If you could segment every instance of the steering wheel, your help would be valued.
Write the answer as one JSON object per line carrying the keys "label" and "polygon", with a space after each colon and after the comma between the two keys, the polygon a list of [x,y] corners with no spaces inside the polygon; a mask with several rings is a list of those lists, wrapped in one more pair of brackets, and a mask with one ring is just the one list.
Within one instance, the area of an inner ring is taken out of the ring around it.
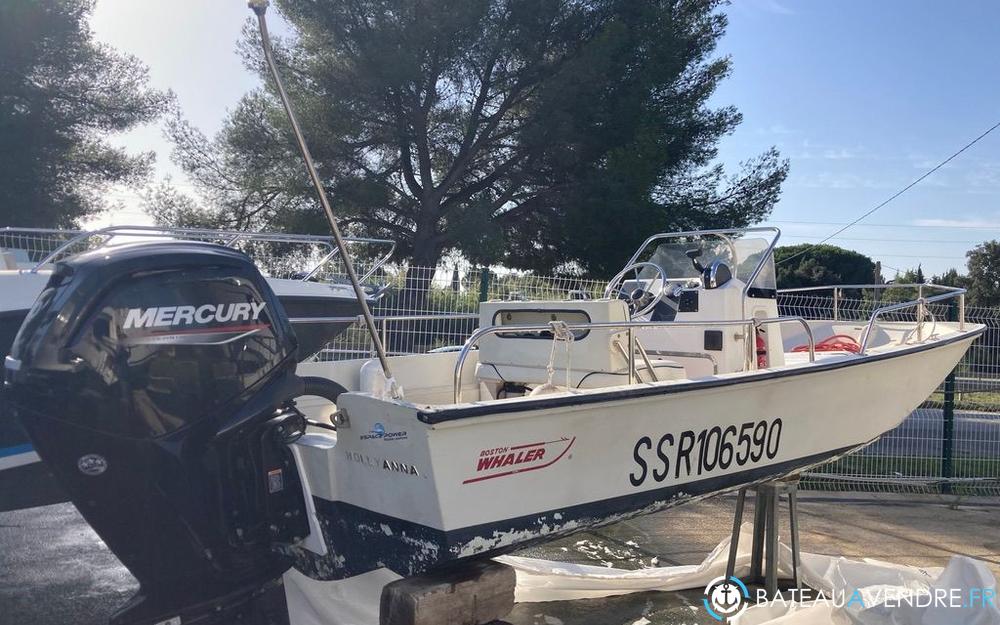
{"label": "steering wheel", "polygon": [[[659,302],[665,301],[676,310],[679,306],[669,299],[665,300],[668,280],[665,270],[658,264],[651,262],[636,262],[627,266],[609,281],[604,292],[604,299],[613,297],[625,300],[628,305],[631,319],[642,317],[652,312]],[[640,279],[640,272],[647,268],[651,268],[657,273],[653,278],[654,283],[658,277],[660,281],[659,290],[654,293],[638,287],[630,293],[625,293],[622,289],[627,274],[633,273],[636,281]]]}

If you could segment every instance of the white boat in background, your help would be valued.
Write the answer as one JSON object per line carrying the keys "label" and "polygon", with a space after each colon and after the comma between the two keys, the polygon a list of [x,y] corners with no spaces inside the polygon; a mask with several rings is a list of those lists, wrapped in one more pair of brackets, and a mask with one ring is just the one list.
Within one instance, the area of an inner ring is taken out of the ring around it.
{"label": "white boat in background", "polygon": [[[336,262],[339,253],[329,236],[275,233],[251,233],[225,230],[150,226],[121,225],[86,231],[6,227],[0,228],[0,332],[0,353],[6,354],[25,316],[50,277],[55,262],[74,254],[95,249],[107,249],[140,241],[198,241],[213,242],[242,251],[258,262],[271,287],[281,300],[289,315],[300,323],[297,333],[303,358],[311,356],[357,319],[360,309],[351,286],[341,281],[329,281],[323,273]],[[395,252],[395,243],[390,239],[346,238],[348,244],[364,249],[372,258],[361,278],[363,282],[370,280]],[[265,259],[256,258],[257,247],[272,250],[279,246],[299,261],[293,270],[286,270],[283,276],[269,276]],[[381,287],[369,286],[368,301],[375,301],[383,292]],[[315,317],[344,317],[326,324],[308,321]]]}

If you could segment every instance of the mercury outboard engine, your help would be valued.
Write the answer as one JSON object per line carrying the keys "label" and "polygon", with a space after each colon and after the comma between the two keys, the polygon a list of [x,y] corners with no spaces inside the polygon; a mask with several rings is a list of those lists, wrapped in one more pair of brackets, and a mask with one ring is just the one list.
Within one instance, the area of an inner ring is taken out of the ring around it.
{"label": "mercury outboard engine", "polygon": [[16,338],[5,366],[8,397],[36,448],[88,522],[140,582],[140,593],[111,619],[113,623],[193,623],[221,616],[254,595],[291,565],[281,550],[309,534],[300,478],[287,444],[304,431],[305,419],[294,407],[294,398],[304,393],[304,381],[295,375],[296,340],[281,305],[250,259],[233,249],[193,242],[135,244],[83,254],[59,263]]}

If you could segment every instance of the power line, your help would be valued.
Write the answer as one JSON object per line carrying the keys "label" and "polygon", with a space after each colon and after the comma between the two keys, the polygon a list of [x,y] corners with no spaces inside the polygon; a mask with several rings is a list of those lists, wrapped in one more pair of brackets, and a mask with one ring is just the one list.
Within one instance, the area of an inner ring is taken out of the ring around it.
{"label": "power line", "polygon": [[[914,228],[929,228],[937,230],[960,229],[985,230],[1000,230],[1000,222],[993,226],[983,224],[971,225],[953,225],[933,224],[871,223],[864,223],[864,227],[884,227],[909,229]],[[854,225],[847,222],[798,221],[796,220],[768,220],[768,223],[795,224],[804,225]]]}
{"label": "power line", "polygon": [[[974,240],[949,240],[927,239],[900,239],[894,238],[890,239],[882,238],[865,238],[841,237],[837,236],[831,238],[843,241],[865,241],[891,243],[895,242],[906,243],[933,243],[956,244],[963,244],[978,243]],[[786,235],[787,238],[806,239],[814,239],[815,237],[800,235]]]}
{"label": "power line", "polygon": [[[1000,126],[999,121],[984,132],[947,158],[934,167],[929,170],[906,186],[876,206],[853,221],[848,223],[829,236],[812,246],[819,245],[824,243],[835,237],[874,213],[931,175],[991,133]],[[780,261],[784,263],[805,253],[809,248],[805,249]]]}
{"label": "power line", "polygon": [[947,256],[926,255],[922,254],[916,255],[894,254],[874,254],[873,256],[881,257],[904,258],[924,259],[941,260],[965,260],[965,257]]}

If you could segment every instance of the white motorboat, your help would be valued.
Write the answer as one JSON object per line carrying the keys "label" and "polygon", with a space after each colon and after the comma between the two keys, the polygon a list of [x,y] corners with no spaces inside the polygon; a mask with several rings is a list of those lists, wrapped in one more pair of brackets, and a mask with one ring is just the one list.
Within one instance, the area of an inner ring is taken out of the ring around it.
{"label": "white motorboat", "polygon": [[[778,316],[772,254],[778,231],[761,229],[656,235],[647,241],[624,273],[640,272],[635,280],[613,279],[608,295],[630,290],[630,298],[587,301],[490,302],[482,304],[480,327],[460,353],[419,355],[392,359],[393,382],[403,389],[402,399],[389,396],[378,363],[309,363],[299,367],[302,374],[331,377],[358,390],[340,397],[337,435],[311,433],[296,442],[296,453],[312,495],[327,554],[299,548],[297,565],[318,578],[352,576],[384,565],[406,576],[455,559],[489,555],[754,483],[793,475],[864,446],[897,425],[932,393],[984,327],[929,318],[929,303],[963,298],[962,290],[942,287],[940,294],[876,310],[867,323]],[[913,321],[884,321],[885,316],[906,309],[917,315]],[[698,251],[712,262],[696,269]]]}
{"label": "white motorboat", "polygon": [[[212,241],[253,254],[258,249],[272,252],[277,248],[301,259],[294,272],[295,278],[272,276],[266,280],[294,322],[300,357],[304,359],[312,356],[357,320],[360,306],[350,285],[324,280],[326,269],[335,263],[339,252],[329,236],[323,236],[141,226],[115,226],[87,231],[0,227],[0,322],[0,356],[5,356],[29,310],[50,279],[55,262],[86,250],[97,248],[106,249],[140,240],[174,241],[179,240]],[[38,458],[24,431],[0,410],[0,510],[18,509],[62,501],[66,499]],[[393,253],[395,245],[389,240],[352,238],[347,242],[356,248],[361,247],[374,257],[361,280],[368,281]],[[369,302],[382,295],[382,288],[371,286],[368,293]]]}

